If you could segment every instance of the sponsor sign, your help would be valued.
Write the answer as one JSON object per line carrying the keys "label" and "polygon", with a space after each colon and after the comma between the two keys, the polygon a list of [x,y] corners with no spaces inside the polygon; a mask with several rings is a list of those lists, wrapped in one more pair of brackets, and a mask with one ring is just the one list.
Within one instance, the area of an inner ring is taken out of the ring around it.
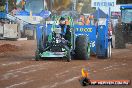
{"label": "sponsor sign", "polygon": [[112,7],[116,6],[116,0],[92,0],[91,3],[91,7]]}

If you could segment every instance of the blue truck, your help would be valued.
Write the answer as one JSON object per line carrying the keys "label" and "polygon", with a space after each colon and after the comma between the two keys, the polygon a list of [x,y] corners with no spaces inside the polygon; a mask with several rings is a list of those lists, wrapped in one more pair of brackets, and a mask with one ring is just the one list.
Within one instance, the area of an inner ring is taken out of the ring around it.
{"label": "blue truck", "polygon": [[126,48],[126,43],[132,43],[132,4],[125,4],[127,5],[122,5],[120,6],[121,14],[121,18],[119,19],[119,23],[117,24],[116,28],[115,32],[116,30],[115,37],[115,48]]}

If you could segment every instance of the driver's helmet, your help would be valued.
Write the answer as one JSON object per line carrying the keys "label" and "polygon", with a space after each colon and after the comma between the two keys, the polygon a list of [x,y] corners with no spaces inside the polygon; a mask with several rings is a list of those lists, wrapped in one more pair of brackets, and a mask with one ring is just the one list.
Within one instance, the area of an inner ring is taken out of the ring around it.
{"label": "driver's helmet", "polygon": [[65,18],[63,17],[61,17],[59,21],[60,24],[65,24]]}

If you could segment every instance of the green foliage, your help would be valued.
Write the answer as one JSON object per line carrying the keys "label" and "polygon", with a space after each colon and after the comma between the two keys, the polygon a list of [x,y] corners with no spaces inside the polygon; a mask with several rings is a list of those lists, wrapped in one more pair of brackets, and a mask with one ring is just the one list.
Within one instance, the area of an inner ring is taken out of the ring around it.
{"label": "green foliage", "polygon": [[8,6],[9,12],[11,12],[13,10],[16,5],[16,0],[8,0],[8,4],[9,8]]}
{"label": "green foliage", "polygon": [[5,4],[5,0],[0,0],[0,6],[4,6]]}
{"label": "green foliage", "polygon": [[0,6],[0,12],[4,12],[5,10],[5,6]]}
{"label": "green foliage", "polygon": [[22,8],[21,1],[16,7],[18,8]]}
{"label": "green foliage", "polygon": [[7,0],[1,0],[0,3],[0,12],[4,12],[5,10],[5,1]]}
{"label": "green foliage", "polygon": [[96,9],[91,7],[91,0],[84,0],[84,6],[82,8],[82,13],[91,13],[95,12]]}
{"label": "green foliage", "polygon": [[117,4],[130,4],[131,3],[132,5],[132,0],[117,0]]}

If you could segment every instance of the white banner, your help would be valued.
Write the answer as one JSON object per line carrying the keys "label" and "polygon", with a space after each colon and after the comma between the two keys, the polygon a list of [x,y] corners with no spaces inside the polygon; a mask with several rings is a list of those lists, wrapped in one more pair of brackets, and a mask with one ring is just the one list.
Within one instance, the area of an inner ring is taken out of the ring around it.
{"label": "white banner", "polygon": [[92,0],[91,3],[91,7],[112,7],[116,6],[116,0]]}

